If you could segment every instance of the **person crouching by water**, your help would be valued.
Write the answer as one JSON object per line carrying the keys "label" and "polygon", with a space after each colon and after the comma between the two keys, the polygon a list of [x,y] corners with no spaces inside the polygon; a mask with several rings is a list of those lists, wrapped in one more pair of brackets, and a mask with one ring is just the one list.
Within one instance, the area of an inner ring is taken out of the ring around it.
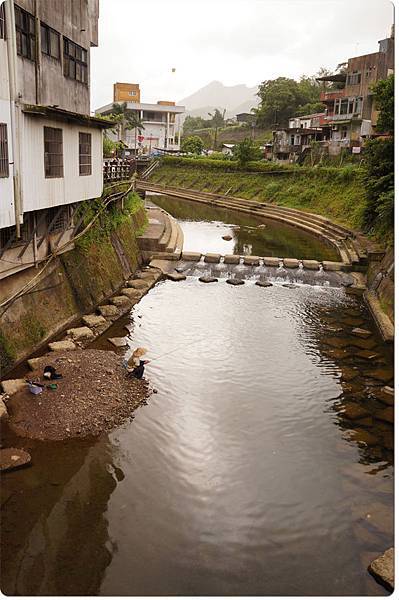
{"label": "person crouching by water", "polygon": [[148,351],[144,348],[136,348],[131,356],[127,362],[127,369],[129,374],[134,377],[138,379],[143,379],[145,365],[151,361],[145,360],[141,360],[142,356]]}

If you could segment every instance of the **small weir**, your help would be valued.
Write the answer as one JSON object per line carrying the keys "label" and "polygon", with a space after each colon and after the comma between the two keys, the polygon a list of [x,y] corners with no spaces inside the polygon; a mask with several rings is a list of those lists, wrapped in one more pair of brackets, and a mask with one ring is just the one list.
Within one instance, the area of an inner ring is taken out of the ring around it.
{"label": "small weir", "polygon": [[239,278],[254,284],[257,281],[267,281],[277,284],[282,284],[286,283],[311,285],[316,286],[348,287],[354,284],[354,278],[350,273],[327,271],[324,270],[323,265],[319,265],[316,270],[305,269],[300,261],[297,268],[286,268],[281,260],[278,266],[266,266],[261,258],[258,266],[245,265],[243,256],[238,264],[229,264],[224,261],[224,257],[217,263],[206,263],[204,255],[198,262],[184,261],[170,262],[170,268],[186,275],[198,278],[201,277],[215,277],[221,280]]}

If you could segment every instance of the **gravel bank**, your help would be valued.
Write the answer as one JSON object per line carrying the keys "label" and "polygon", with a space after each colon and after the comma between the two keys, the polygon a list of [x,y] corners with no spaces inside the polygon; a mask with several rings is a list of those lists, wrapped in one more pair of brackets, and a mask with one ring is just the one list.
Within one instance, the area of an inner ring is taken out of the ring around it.
{"label": "gravel bank", "polygon": [[139,405],[145,403],[149,393],[147,381],[128,377],[121,363],[121,357],[110,351],[88,349],[61,353],[51,352],[41,358],[35,371],[26,374],[27,379],[49,383],[43,377],[43,368],[47,365],[53,365],[64,377],[57,381],[57,390],[46,389],[40,395],[32,395],[27,388],[15,394],[8,403],[9,425],[19,436],[43,440],[62,440],[67,438],[93,436],[106,432],[123,423]]}

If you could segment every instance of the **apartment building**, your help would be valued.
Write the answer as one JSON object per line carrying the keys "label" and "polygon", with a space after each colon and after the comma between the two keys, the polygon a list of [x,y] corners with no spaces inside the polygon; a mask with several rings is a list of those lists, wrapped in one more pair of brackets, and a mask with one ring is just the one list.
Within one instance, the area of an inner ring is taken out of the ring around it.
{"label": "apartment building", "polygon": [[326,89],[321,92],[320,99],[326,106],[326,115],[331,132],[331,141],[329,145],[329,154],[339,154],[341,148],[347,148],[352,151],[354,147],[360,149],[366,139],[374,135],[378,114],[375,105],[372,88],[375,83],[386,78],[394,72],[394,31],[392,30],[391,37],[379,41],[379,50],[375,53],[349,58],[347,64],[346,74],[322,77],[318,81],[329,82],[336,82],[338,77],[344,86],[340,89]]}
{"label": "apartment building", "polygon": [[136,154],[151,154],[166,151],[179,151],[180,143],[182,120],[186,107],[177,105],[172,101],[161,100],[156,103],[144,103],[140,101],[141,95],[139,84],[114,83],[114,102],[96,109],[96,114],[104,116],[111,115],[113,110],[113,104],[126,102],[126,109],[128,113],[136,114],[144,127],[140,130],[125,130],[122,139],[118,140],[118,134],[109,134],[109,137],[115,141],[122,141],[127,147],[127,153]]}
{"label": "apartment building", "polygon": [[111,124],[90,116],[90,48],[98,44],[98,0],[17,0],[5,0],[0,6],[0,279],[37,264],[51,252],[69,249],[74,230],[74,214],[79,202],[101,196],[103,188],[102,161],[102,130]]}

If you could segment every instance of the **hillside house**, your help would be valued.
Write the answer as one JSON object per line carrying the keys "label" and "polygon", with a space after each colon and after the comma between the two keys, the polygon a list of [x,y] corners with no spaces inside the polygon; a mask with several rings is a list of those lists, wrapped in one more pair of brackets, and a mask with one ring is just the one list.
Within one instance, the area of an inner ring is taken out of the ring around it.
{"label": "hillside house", "polygon": [[110,125],[102,120],[90,117],[90,46],[97,46],[98,0],[72,0],[67,3],[60,0],[17,0],[7,0],[0,5],[0,266],[0,279],[37,264],[51,252],[67,250],[74,231],[74,213],[79,202],[101,196],[103,188],[102,157],[102,129]]}
{"label": "hillside house", "polygon": [[378,52],[351,58],[347,62],[347,73],[319,78],[319,81],[328,82],[335,82],[339,76],[346,86],[341,89],[330,90],[326,89],[321,92],[320,99],[326,106],[326,119],[331,132],[331,140],[329,144],[329,153],[333,155],[338,154],[342,148],[352,149],[361,147],[366,139],[374,135],[378,115],[373,98],[372,86],[379,80],[387,78],[394,70],[394,34],[392,29],[392,36],[380,41]]}

